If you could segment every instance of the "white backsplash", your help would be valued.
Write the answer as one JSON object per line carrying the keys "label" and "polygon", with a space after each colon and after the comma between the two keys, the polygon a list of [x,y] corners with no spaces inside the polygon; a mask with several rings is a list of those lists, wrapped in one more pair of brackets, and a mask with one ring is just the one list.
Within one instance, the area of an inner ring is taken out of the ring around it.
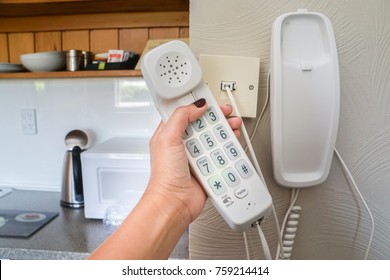
{"label": "white backsplash", "polygon": [[[61,185],[62,169],[66,148],[64,142],[65,134],[74,129],[80,129],[86,131],[90,138],[89,147],[113,137],[148,137],[152,135],[160,119],[142,78],[82,78],[78,79],[18,79],[0,80],[0,145],[2,149],[0,160],[0,186],[10,186],[18,188],[60,191]],[[21,109],[36,109],[37,135],[25,135],[22,130],[21,115]]]}

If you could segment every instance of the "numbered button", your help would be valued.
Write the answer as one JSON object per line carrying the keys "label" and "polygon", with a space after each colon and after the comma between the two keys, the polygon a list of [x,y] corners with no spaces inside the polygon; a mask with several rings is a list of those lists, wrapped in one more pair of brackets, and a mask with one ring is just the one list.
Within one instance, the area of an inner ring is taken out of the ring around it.
{"label": "numbered button", "polygon": [[230,142],[225,145],[224,144],[224,149],[226,153],[231,160],[234,160],[240,156],[240,153],[236,145],[232,142]]}
{"label": "numbered button", "polygon": [[230,187],[234,187],[238,185],[240,182],[241,181],[238,175],[234,170],[235,169],[228,167],[230,168],[225,169],[222,173],[222,175],[224,179]]}
{"label": "numbered button", "polygon": [[200,138],[203,144],[206,148],[207,149],[211,149],[215,147],[217,143],[212,133],[208,132],[204,132],[204,133],[200,135]]}
{"label": "numbered button", "polygon": [[188,126],[185,130],[182,138],[185,139],[186,139],[192,136],[193,134],[193,128],[192,130],[191,126]]}
{"label": "numbered button", "polygon": [[200,143],[197,139],[192,139],[186,143],[186,146],[191,155],[195,158],[203,154],[203,149]]}
{"label": "numbered button", "polygon": [[214,168],[211,162],[210,162],[209,158],[206,157],[202,157],[197,161],[197,165],[200,170],[201,171],[203,175],[207,176],[213,173],[214,172]]}
{"label": "numbered button", "polygon": [[228,162],[226,157],[221,150],[220,151],[219,149],[212,152],[211,153],[211,157],[216,166],[220,168],[226,166]]}
{"label": "numbered button", "polygon": [[226,141],[229,137],[228,133],[224,126],[222,125],[217,125],[213,130],[215,135],[220,142],[222,142]]}
{"label": "numbered button", "polygon": [[220,177],[221,176],[214,176],[208,180],[208,183],[211,188],[216,195],[219,195],[227,191],[227,189],[225,185]]}
{"label": "numbered button", "polygon": [[213,106],[209,106],[211,107],[208,107],[206,112],[205,115],[206,118],[209,124],[213,124],[217,122],[219,119],[217,114]]}
{"label": "numbered button", "polygon": [[207,125],[205,119],[202,117],[196,120],[196,121],[192,123],[193,128],[197,131],[198,131],[198,132],[203,130],[206,129]]}
{"label": "numbered button", "polygon": [[246,161],[242,159],[243,160],[238,161],[235,165],[236,170],[237,170],[241,177],[245,179],[245,178],[249,178],[253,173],[252,169],[251,168]]}

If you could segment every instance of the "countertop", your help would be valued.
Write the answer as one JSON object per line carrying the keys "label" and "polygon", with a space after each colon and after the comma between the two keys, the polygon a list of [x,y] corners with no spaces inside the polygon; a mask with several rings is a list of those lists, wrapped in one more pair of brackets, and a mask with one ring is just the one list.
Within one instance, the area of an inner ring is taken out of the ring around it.
{"label": "countertop", "polygon": [[[102,220],[98,219],[87,219],[85,218],[83,209],[71,209],[60,206],[60,192],[14,190],[10,193],[0,198],[0,208],[8,210],[42,211],[53,212],[58,212],[59,215],[31,236],[26,238],[0,237],[0,259],[84,259],[108,237],[108,233],[103,225]],[[170,258],[177,259],[188,259],[188,233],[186,232],[182,237],[173,252]]]}

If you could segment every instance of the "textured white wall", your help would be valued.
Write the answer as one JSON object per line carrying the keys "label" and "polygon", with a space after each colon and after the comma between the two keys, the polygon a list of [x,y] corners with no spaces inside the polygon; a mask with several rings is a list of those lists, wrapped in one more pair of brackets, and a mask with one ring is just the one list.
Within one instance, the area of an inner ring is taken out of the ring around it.
{"label": "textured white wall", "polygon": [[[260,57],[261,66],[258,109],[263,106],[266,93],[266,79],[269,65],[271,30],[273,21],[281,14],[303,8],[322,13],[329,17],[334,26],[339,55],[341,82],[341,105],[339,131],[336,146],[352,173],[374,216],[375,222],[375,233],[369,259],[390,259],[390,69],[390,1],[386,0],[237,0],[192,0],[190,4],[190,44],[196,53],[251,56]],[[303,189],[297,201],[303,207],[292,259],[360,259],[364,257],[371,228],[370,219],[356,192],[348,183],[336,158],[334,157],[329,177],[321,186]],[[209,204],[200,218],[190,228],[190,257],[196,259],[204,258],[235,259],[246,257],[242,235],[230,231],[213,208]],[[271,164],[269,110],[267,110],[254,140],[254,147],[281,221],[289,202],[289,190],[278,186],[273,179]],[[260,242],[256,231],[250,231],[248,236],[252,258],[263,258]],[[276,243],[275,226],[270,216],[263,225],[271,250],[275,253]],[[255,120],[246,120],[249,132],[253,131]]]}

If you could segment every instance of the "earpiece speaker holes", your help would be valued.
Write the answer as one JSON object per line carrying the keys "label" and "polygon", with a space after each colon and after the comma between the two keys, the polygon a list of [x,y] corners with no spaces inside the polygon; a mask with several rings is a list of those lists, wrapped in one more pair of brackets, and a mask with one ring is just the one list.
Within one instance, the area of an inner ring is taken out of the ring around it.
{"label": "earpiece speaker holes", "polygon": [[181,54],[176,52],[172,52],[165,55],[160,58],[157,65],[157,74],[162,78],[166,85],[174,87],[183,85],[188,81],[191,75],[191,66],[189,60],[185,56]]}

